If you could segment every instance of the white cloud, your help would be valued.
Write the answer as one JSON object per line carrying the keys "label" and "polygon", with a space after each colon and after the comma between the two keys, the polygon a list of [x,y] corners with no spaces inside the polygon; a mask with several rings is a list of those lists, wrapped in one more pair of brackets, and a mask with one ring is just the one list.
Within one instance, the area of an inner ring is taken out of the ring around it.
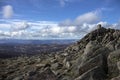
{"label": "white cloud", "polygon": [[74,26],[80,26],[84,24],[85,23],[92,24],[98,22],[100,19],[100,15],[99,11],[92,11],[94,12],[89,12],[84,14],[77,17],[73,20],[68,19],[60,23],[60,26],[71,26],[69,25]]}
{"label": "white cloud", "polygon": [[6,18],[11,18],[13,16],[14,10],[13,12],[13,7],[11,5],[7,5],[3,7],[3,17]]}
{"label": "white cloud", "polygon": [[22,22],[17,22],[13,24],[12,23],[11,30],[13,31],[17,31],[24,30],[30,27],[28,23],[24,21]]}
{"label": "white cloud", "polygon": [[11,32],[11,37],[19,37],[23,36],[24,38],[24,35],[25,31],[15,31]]}
{"label": "white cloud", "polygon": [[6,31],[4,31],[0,30],[0,39],[5,38],[10,38],[10,32]]}
{"label": "white cloud", "polygon": [[109,28],[120,29],[120,22],[118,21],[117,23],[109,24],[108,22],[104,22],[100,21],[102,22],[97,23],[100,24],[104,27]]}
{"label": "white cloud", "polygon": [[[94,25],[84,23],[83,25],[78,27],[79,26],[66,26],[62,27],[57,24],[56,22],[44,21],[45,22],[39,21],[33,22],[27,21],[29,22],[23,22],[19,20],[15,21],[13,21],[8,25],[12,25],[11,29],[13,30],[7,33],[11,34],[8,36],[12,38],[22,38],[27,39],[25,38],[30,39],[46,39],[61,38],[66,39],[70,38],[68,39],[73,38],[80,38],[92,29]],[[0,34],[5,36],[3,37],[8,37],[5,33],[5,31]],[[30,29],[28,26],[29,23]],[[13,25],[14,23],[14,27]]]}
{"label": "white cloud", "polygon": [[69,26],[73,25],[72,20],[68,19],[65,20],[60,23],[59,22],[59,26]]}
{"label": "white cloud", "polygon": [[77,30],[75,26],[70,26],[69,28],[68,26],[68,31],[71,32],[76,32]]}
{"label": "white cloud", "polygon": [[111,28],[120,29],[120,23],[114,23],[116,24],[112,24],[111,27]]}
{"label": "white cloud", "polygon": [[80,1],[82,0],[58,0],[60,4],[61,7],[64,7],[66,4],[74,2]]}
{"label": "white cloud", "polygon": [[60,0],[60,4],[62,8],[63,7],[65,6],[65,0]]}
{"label": "white cloud", "polygon": [[113,11],[113,8],[101,7],[103,8],[100,8],[101,11]]}
{"label": "white cloud", "polygon": [[82,25],[84,23],[90,23],[88,24],[94,23],[98,21],[99,21],[100,17],[99,18],[98,12],[94,11],[96,12],[92,12],[86,13],[77,17],[74,22],[74,25]]}
{"label": "white cloud", "polygon": [[[59,26],[58,23],[50,21],[30,21],[16,20],[12,20],[10,21],[12,22],[8,21],[2,24],[0,24],[0,38],[12,38],[27,39],[54,39],[52,38],[58,39],[56,38],[63,39],[79,39],[83,37],[84,35],[97,28],[96,26],[97,24],[101,24],[103,26],[107,28],[111,27],[112,28],[119,28],[120,30],[120,23],[110,24],[106,22],[102,22],[101,20],[101,22],[93,23],[84,23],[78,26],[72,25],[66,26],[62,27],[64,26]],[[4,30],[2,30],[2,28],[4,25]]]}
{"label": "white cloud", "polygon": [[56,34],[61,32],[61,28],[59,27],[52,27],[51,30],[52,33]]}
{"label": "white cloud", "polygon": [[0,29],[8,29],[12,26],[10,24],[2,23],[0,23]]}

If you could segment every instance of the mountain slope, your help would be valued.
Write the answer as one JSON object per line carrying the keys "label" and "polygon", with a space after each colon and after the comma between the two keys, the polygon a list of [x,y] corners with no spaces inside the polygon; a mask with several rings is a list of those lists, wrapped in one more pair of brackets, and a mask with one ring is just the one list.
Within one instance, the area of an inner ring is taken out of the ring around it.
{"label": "mountain slope", "polygon": [[3,80],[24,80],[22,79],[29,80],[120,80],[120,30],[111,29],[107,29],[100,26],[102,25],[98,25],[98,28],[95,30],[89,33],[83,38],[79,41],[65,49],[64,51],[58,52],[55,54],[37,55],[38,56],[28,57],[21,57],[9,59],[4,59],[6,60],[1,59],[0,62],[0,79]]}

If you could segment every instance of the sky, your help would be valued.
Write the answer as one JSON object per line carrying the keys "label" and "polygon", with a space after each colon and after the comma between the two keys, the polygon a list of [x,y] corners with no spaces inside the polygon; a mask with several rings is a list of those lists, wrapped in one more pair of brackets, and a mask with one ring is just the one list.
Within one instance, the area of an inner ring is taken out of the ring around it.
{"label": "sky", "polygon": [[0,39],[79,39],[81,38],[91,31],[95,29],[97,24],[102,24],[103,27],[110,28],[115,28],[120,29],[120,4],[120,0],[0,0]]}

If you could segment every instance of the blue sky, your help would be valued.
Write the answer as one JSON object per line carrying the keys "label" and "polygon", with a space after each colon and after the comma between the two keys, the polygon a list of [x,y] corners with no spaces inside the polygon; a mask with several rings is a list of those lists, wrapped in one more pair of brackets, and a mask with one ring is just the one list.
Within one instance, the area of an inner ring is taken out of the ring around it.
{"label": "blue sky", "polygon": [[0,38],[7,38],[34,39],[69,39],[74,38],[72,39],[80,38],[87,33],[92,30],[95,29],[95,26],[100,23],[104,26],[107,27],[119,28],[120,22],[120,9],[119,11],[120,5],[120,0],[0,0]]}

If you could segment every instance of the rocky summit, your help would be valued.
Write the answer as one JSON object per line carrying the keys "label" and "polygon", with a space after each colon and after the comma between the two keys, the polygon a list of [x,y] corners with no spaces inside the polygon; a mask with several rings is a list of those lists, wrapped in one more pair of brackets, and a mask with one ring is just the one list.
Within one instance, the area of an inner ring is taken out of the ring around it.
{"label": "rocky summit", "polygon": [[52,54],[38,55],[30,57],[24,56],[19,57],[15,58],[5,59],[0,59],[0,80],[120,80],[120,30],[111,29],[109,28],[107,29],[98,25],[98,28],[95,30],[89,33],[83,38],[72,45],[68,47],[63,51],[62,51]]}

